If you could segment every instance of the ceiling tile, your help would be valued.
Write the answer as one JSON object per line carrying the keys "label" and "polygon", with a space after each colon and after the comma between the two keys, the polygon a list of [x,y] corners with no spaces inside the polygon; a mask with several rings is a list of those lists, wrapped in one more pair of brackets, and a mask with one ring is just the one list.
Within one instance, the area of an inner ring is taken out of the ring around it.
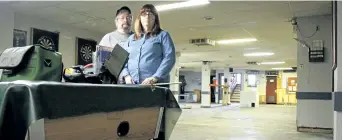
{"label": "ceiling tile", "polygon": [[[122,1],[117,5],[113,5],[109,6],[106,8],[101,8],[93,9],[89,11],[86,12],[88,15],[100,17],[107,19],[107,20],[114,19],[115,14],[117,9],[118,9],[123,6],[127,6],[131,9],[131,13],[135,19],[140,9],[146,2],[140,1],[128,1],[122,2]],[[158,5],[163,4],[170,3],[172,2],[164,1],[155,1],[151,2],[148,3]]]}
{"label": "ceiling tile", "polygon": [[11,3],[11,7],[17,12],[22,12],[30,10],[35,10],[45,8],[51,7],[58,4],[59,3],[61,3],[61,1],[15,1]]}
{"label": "ceiling tile", "polygon": [[106,9],[114,6],[121,5],[122,2],[116,1],[66,1],[62,2],[57,6],[63,9],[80,12],[86,12],[99,9]]}
{"label": "ceiling tile", "polygon": [[114,25],[108,24],[110,23],[99,21],[100,22],[95,22],[91,21],[93,22],[83,22],[76,24],[72,25],[83,29],[85,29],[90,30],[94,32],[101,32],[103,34],[113,31],[115,29]]}
{"label": "ceiling tile", "polygon": [[88,20],[88,17],[86,16],[84,16],[70,12],[71,11],[61,10],[60,8],[54,7],[48,7],[50,8],[46,8],[40,9],[32,10],[29,12],[24,12],[27,14],[35,15],[41,18],[50,19],[48,20],[53,21],[65,24],[73,23],[84,22]]}

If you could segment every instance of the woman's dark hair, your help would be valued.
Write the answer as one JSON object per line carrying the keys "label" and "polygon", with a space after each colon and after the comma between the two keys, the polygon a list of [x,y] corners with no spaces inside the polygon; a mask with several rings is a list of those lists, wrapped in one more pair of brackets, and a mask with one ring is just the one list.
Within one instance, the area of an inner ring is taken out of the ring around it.
{"label": "woman's dark hair", "polygon": [[155,17],[155,21],[150,34],[151,36],[155,36],[159,34],[162,30],[160,26],[160,22],[158,14],[156,9],[154,5],[150,4],[145,4],[141,9],[135,21],[135,32],[134,39],[136,40],[141,38],[141,34],[145,32],[144,31],[143,27],[141,23],[141,18],[140,18],[143,13],[147,12],[151,12]]}

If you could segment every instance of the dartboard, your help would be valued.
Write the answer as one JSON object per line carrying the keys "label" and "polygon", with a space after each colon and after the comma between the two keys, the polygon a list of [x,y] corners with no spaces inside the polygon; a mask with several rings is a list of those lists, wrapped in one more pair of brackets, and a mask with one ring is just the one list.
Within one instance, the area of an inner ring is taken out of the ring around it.
{"label": "dartboard", "polygon": [[92,60],[92,49],[91,45],[87,44],[86,44],[82,46],[80,52],[81,58],[86,62],[91,62]]}
{"label": "dartboard", "polygon": [[42,37],[38,39],[38,44],[39,44],[46,48],[53,50],[55,49],[55,45],[52,39],[46,36],[42,36]]}

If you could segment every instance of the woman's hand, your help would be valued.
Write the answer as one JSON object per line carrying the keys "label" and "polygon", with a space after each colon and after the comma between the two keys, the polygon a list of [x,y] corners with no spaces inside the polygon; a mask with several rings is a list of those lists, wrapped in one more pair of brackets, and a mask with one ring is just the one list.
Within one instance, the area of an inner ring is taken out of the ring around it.
{"label": "woman's hand", "polygon": [[124,80],[125,78],[125,84],[133,84],[132,78],[129,74],[128,76],[125,76]]}
{"label": "woman's hand", "polygon": [[149,85],[157,83],[158,80],[157,79],[153,77],[148,77],[150,78],[146,78],[142,83],[142,84],[147,85]]}

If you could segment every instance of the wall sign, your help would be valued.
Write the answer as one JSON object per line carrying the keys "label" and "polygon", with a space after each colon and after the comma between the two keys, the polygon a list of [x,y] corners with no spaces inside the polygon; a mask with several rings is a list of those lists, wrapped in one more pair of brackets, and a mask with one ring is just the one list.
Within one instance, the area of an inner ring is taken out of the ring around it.
{"label": "wall sign", "polygon": [[27,31],[20,30],[18,29],[14,29],[13,32],[13,47],[22,47],[27,45]]}
{"label": "wall sign", "polygon": [[259,74],[259,71],[255,70],[249,70],[245,73],[250,74]]}
{"label": "wall sign", "polygon": [[51,50],[58,51],[59,49],[59,33],[57,32],[52,32],[44,30],[33,28],[31,28],[32,40],[31,44],[37,44],[41,45],[46,48]]}
{"label": "wall sign", "polygon": [[93,52],[95,52],[97,43],[96,41],[88,39],[76,38],[76,64],[79,65],[86,65],[92,63],[93,56]]}
{"label": "wall sign", "polygon": [[271,75],[273,75],[274,76],[279,74],[279,72],[277,71],[266,71],[265,74],[266,76]]}
{"label": "wall sign", "polygon": [[324,55],[325,57],[324,52],[325,54],[324,49],[324,41],[322,40],[313,40],[312,45],[309,49],[309,62],[324,62]]}
{"label": "wall sign", "polygon": [[297,77],[288,77],[287,82],[288,93],[289,92],[296,92],[297,90]]}
{"label": "wall sign", "polygon": [[309,51],[309,62],[324,62],[324,47],[320,48],[310,48]]}

